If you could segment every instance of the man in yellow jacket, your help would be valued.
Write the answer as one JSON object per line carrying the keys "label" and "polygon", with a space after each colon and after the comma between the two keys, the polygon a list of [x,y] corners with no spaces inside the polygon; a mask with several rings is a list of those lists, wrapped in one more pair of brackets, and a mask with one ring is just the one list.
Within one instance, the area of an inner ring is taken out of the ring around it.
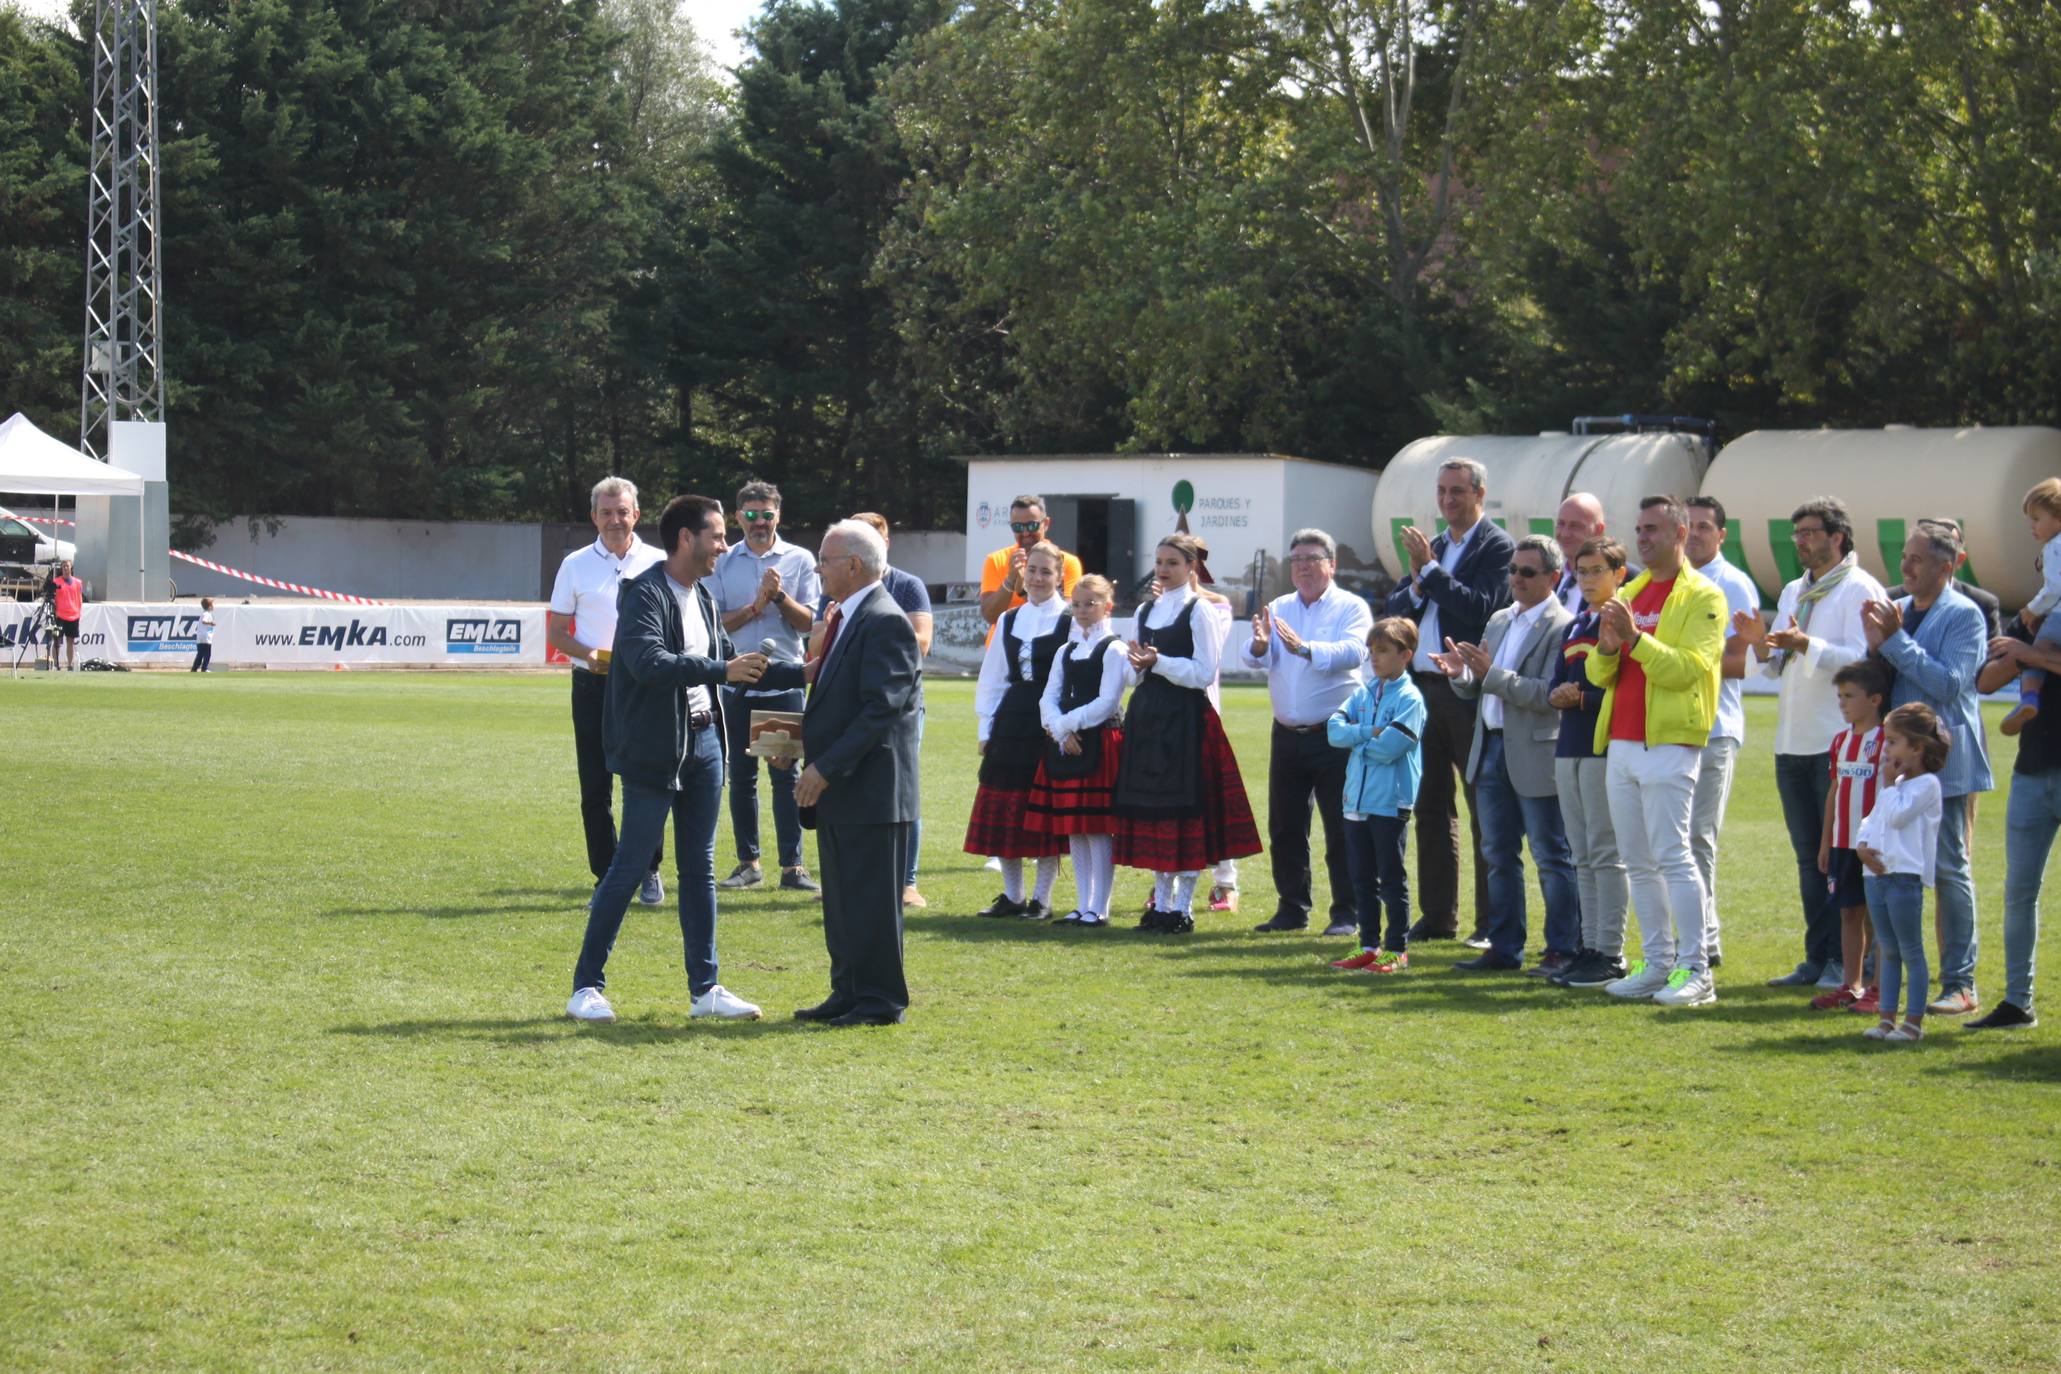
{"label": "man in yellow jacket", "polygon": [[1585,662],[1589,680],[1606,691],[1597,726],[1596,748],[1606,754],[1606,788],[1611,819],[1624,860],[1641,933],[1642,960],[1604,989],[1613,995],[1671,1006],[1705,1005],[1717,1000],[1706,957],[1703,885],[1690,846],[1692,812],[1702,750],[1715,720],[1728,609],[1724,592],[1683,561],[1688,512],[1674,496],[1649,496],[1642,501],[1634,537],[1646,570],[1602,610],[1597,648]]}

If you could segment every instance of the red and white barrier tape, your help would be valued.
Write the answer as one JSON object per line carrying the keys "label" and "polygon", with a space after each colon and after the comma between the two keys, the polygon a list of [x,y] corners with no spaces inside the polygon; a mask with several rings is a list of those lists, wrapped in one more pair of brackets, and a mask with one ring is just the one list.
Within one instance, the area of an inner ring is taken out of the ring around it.
{"label": "red and white barrier tape", "polygon": [[[302,595],[357,605],[386,605],[383,601],[296,584],[232,568],[175,549],[167,551],[171,557],[228,576],[272,588],[290,591]],[[0,508],[0,513],[34,523],[75,526],[75,522],[54,517],[38,517],[18,515]]]}

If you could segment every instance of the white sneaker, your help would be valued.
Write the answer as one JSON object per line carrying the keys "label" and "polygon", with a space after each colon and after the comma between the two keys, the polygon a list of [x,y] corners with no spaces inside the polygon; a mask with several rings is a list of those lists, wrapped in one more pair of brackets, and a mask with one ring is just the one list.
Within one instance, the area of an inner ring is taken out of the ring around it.
{"label": "white sneaker", "polygon": [[593,987],[577,989],[568,1003],[567,1016],[581,1022],[613,1023],[616,1019],[615,1013],[600,989]]}
{"label": "white sneaker", "polygon": [[1815,986],[1822,991],[1836,991],[1846,985],[1845,971],[1842,963],[1835,961],[1829,961],[1825,965],[1822,973]]}
{"label": "white sneaker", "polygon": [[1604,985],[1604,991],[1613,996],[1630,1000],[1649,999],[1667,986],[1668,973],[1642,960],[1632,965],[1625,976]]}
{"label": "white sneaker", "polygon": [[714,1017],[727,1020],[756,1020],[762,1017],[762,1008],[735,996],[719,984],[692,1000],[690,1014],[692,1018]]}
{"label": "white sneaker", "polygon": [[1712,979],[1707,972],[1694,973],[1684,968],[1675,970],[1668,979],[1666,986],[1654,994],[1652,1000],[1658,1005],[1675,1007],[1707,1005],[1716,1001],[1716,995]]}

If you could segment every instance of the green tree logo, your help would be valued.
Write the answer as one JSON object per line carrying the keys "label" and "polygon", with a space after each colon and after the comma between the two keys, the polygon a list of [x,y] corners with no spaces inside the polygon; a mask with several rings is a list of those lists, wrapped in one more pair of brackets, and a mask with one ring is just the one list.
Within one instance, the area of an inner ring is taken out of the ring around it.
{"label": "green tree logo", "polygon": [[1195,497],[1193,484],[1184,479],[1176,482],[1172,492],[1172,503],[1177,513],[1176,532],[1188,533],[1190,529],[1187,517],[1189,511],[1193,509]]}

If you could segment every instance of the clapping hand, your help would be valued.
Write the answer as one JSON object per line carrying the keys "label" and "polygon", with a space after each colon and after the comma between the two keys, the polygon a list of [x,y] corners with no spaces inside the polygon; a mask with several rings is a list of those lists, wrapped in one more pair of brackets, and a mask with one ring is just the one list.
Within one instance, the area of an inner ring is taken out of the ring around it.
{"label": "clapping hand", "polygon": [[1902,629],[1902,618],[1900,609],[1895,603],[1885,600],[1876,601],[1872,600],[1863,605],[1862,612],[1866,637],[1870,649],[1876,649]]}
{"label": "clapping hand", "polygon": [[1763,649],[1767,641],[1767,627],[1758,609],[1745,609],[1734,613],[1732,621],[1736,634],[1747,641],[1749,646],[1756,651]]}
{"label": "clapping hand", "polygon": [[1623,601],[1614,599],[1604,604],[1599,614],[1599,652],[1614,654],[1637,637],[1637,630],[1629,606]]}
{"label": "clapping hand", "polygon": [[1015,589],[1023,588],[1028,555],[1020,545],[1010,549],[1008,585]]}
{"label": "clapping hand", "polygon": [[1299,655],[1302,651],[1304,642],[1296,632],[1284,621],[1273,624],[1273,630],[1287,652]]}
{"label": "clapping hand", "polygon": [[1432,561],[1431,540],[1416,526],[1406,526],[1398,533],[1414,576]]}
{"label": "clapping hand", "polygon": [[759,590],[758,597],[761,607],[771,604],[779,599],[782,589],[782,579],[778,569],[769,567],[764,572]]}
{"label": "clapping hand", "polygon": [[1561,710],[1578,709],[1582,704],[1582,689],[1578,683],[1566,682],[1554,687],[1549,694],[1549,705]]}
{"label": "clapping hand", "polygon": [[1802,653],[1809,649],[1810,639],[1807,633],[1792,625],[1786,628],[1765,633],[1764,641],[1770,648],[1790,653]]}
{"label": "clapping hand", "polygon": [[1158,661],[1159,655],[1156,649],[1146,644],[1133,642],[1126,653],[1133,670],[1142,676],[1150,671],[1153,665]]}
{"label": "clapping hand", "polygon": [[1270,640],[1271,618],[1268,607],[1262,606],[1252,618],[1252,626],[1251,657],[1262,658],[1267,654]]}
{"label": "clapping hand", "polygon": [[1448,637],[1446,641],[1449,650],[1457,656],[1468,673],[1478,680],[1484,679],[1493,661],[1479,644],[1455,641]]}
{"label": "clapping hand", "polygon": [[1433,652],[1429,656],[1434,665],[1450,679],[1457,680],[1465,676],[1467,669],[1453,641],[1449,637],[1446,641],[1447,652]]}

